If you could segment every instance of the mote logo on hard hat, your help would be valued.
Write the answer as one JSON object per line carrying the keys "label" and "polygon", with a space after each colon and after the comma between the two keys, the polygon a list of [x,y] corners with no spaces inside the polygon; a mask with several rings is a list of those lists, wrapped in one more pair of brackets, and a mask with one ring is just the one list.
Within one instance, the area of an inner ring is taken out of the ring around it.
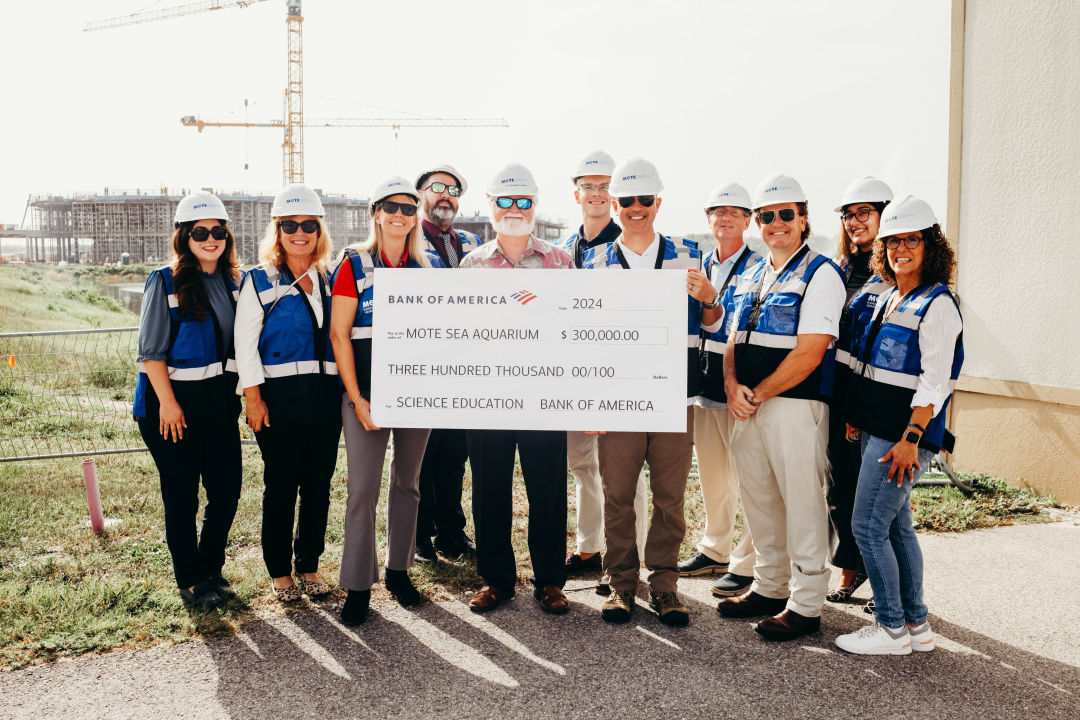
{"label": "mote logo on hard hat", "polygon": [[192,209],[207,208],[209,204],[205,203],[201,203],[203,204],[198,204],[193,206]]}

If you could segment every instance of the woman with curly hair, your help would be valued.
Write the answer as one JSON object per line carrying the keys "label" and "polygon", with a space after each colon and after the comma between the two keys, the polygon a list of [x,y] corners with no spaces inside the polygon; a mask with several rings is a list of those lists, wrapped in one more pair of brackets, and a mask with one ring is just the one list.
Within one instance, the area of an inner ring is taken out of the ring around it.
{"label": "woman with curly hair", "polygon": [[[241,279],[226,210],[220,199],[208,192],[197,192],[184,197],[177,206],[171,243],[174,254],[172,264],[152,271],[144,290],[138,346],[139,372],[135,392],[133,414],[158,469],[165,516],[166,537],[181,598],[203,606],[215,606],[234,593],[222,574],[227,539],[236,511],[241,489],[241,462],[238,417],[241,407],[235,392],[237,379],[232,340],[236,298]],[[208,498],[200,532],[196,533],[200,477]]]}
{"label": "woman with curly hair", "polygon": [[853,355],[855,362],[845,408],[850,423],[861,430],[862,456],[851,525],[876,599],[876,621],[871,625],[836,639],[837,647],[856,654],[902,654],[933,649],[934,643],[922,594],[923,558],[913,526],[910,505],[911,488],[939,448],[951,449],[951,436],[945,428],[945,414],[963,362],[962,321],[956,299],[949,290],[956,259],[928,203],[909,196],[885,206],[871,264],[872,270],[893,288],[882,294],[869,321],[854,328]]}

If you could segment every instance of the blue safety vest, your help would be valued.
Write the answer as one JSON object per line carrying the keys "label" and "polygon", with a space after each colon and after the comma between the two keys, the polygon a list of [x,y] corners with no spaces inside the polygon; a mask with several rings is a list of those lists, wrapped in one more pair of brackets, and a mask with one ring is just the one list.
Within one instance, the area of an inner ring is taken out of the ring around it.
{"label": "blue safety vest", "polygon": [[[563,249],[571,256],[575,268],[582,268],[584,264],[584,256],[589,248],[583,247],[582,244],[585,240],[581,232],[574,232],[567,238],[561,239],[554,244]],[[622,230],[612,219],[608,224],[594,240],[594,242],[602,237],[604,242],[608,243],[616,241],[621,235]],[[596,243],[595,247],[602,243]]]}
{"label": "blue safety vest", "polygon": [[850,369],[854,363],[852,352],[853,328],[868,326],[881,295],[893,287],[875,274],[856,293],[841,317],[837,339],[835,344],[838,372],[843,368]]}
{"label": "blue safety vest", "polygon": [[[159,274],[163,280],[170,316],[170,345],[165,361],[174,395],[184,412],[186,420],[217,422],[226,419],[229,411],[237,410],[235,391],[237,381],[235,355],[232,348],[219,348],[221,334],[211,308],[202,321],[181,312],[173,284],[173,270],[166,265],[153,271],[146,281],[146,288],[155,274]],[[157,413],[160,404],[146,373],[144,363],[140,362],[134,395],[133,417],[144,418]],[[224,273],[223,278],[235,304],[239,289],[230,275]]]}
{"label": "blue safety vest", "polygon": [[[887,318],[882,318],[884,309],[896,292],[895,288],[882,296],[869,322],[853,327],[853,374],[845,408],[850,423],[861,430],[890,441],[899,441],[905,433],[912,412],[911,403],[923,371],[919,339],[919,329],[926,312],[934,300],[943,296],[956,305],[956,299],[943,283],[934,283],[917,289],[907,295]],[[935,452],[941,448],[945,434],[946,411],[962,367],[964,355],[961,331],[955,345],[949,384],[950,394],[927,426],[919,445]]]}
{"label": "blue safety vest", "polygon": [[[346,247],[341,261],[333,274],[331,286],[335,284],[342,266],[348,261],[355,282],[358,304],[350,334],[357,380],[361,394],[366,398],[370,397],[371,345],[374,303],[373,301],[375,268],[385,268],[380,259],[376,262],[369,252]],[[432,268],[445,268],[440,257],[432,251],[424,250]],[[420,268],[423,267],[410,256],[406,263],[406,268]]]}
{"label": "blue safety vest", "polygon": [[302,425],[325,421],[324,415],[329,412],[340,420],[340,387],[329,334],[331,298],[326,277],[320,273],[317,288],[322,298],[323,322],[320,328],[311,307],[289,271],[264,263],[250,270],[245,281],[253,284],[264,312],[264,321],[259,340],[259,351],[265,379],[260,391],[274,425]]}
{"label": "blue safety vest", "polygon": [[[774,372],[796,345],[801,305],[807,286],[817,271],[836,272],[842,277],[842,271],[828,258],[811,250],[805,243],[788,262],[771,287],[763,288],[764,276],[770,260],[764,258],[744,274],[735,294],[730,330],[736,332],[735,345],[736,372],[739,384],[753,388]],[[781,393],[782,397],[828,401],[832,392],[836,350],[830,348],[819,365],[803,381]]]}
{"label": "blue safety vest", "polygon": [[[483,244],[484,240],[477,235],[463,230],[453,229],[457,235],[461,245],[461,255],[458,259],[459,263],[467,254],[478,247]],[[433,255],[440,260],[440,265],[431,264],[434,267],[447,267],[441,262],[441,258],[433,243],[425,231],[424,236],[425,245],[423,249],[428,254],[429,258]]]}
{"label": "blue safety vest", "polygon": [[[720,288],[720,300],[724,313],[721,324],[717,331],[710,333],[702,329],[700,341],[699,359],[701,375],[701,396],[716,402],[726,402],[727,398],[724,386],[723,365],[723,358],[728,338],[729,320],[733,314],[735,292],[745,272],[761,260],[761,255],[745,245]],[[722,263],[717,262],[715,253],[709,253],[705,260],[703,271],[712,282],[717,267]]]}
{"label": "blue safety vest", "polygon": [[[662,245],[658,250],[655,269],[700,269],[702,260],[700,251],[694,241],[687,239],[674,240],[667,236],[660,236]],[[700,378],[698,355],[698,346],[700,338],[701,303],[687,294],[688,319],[687,332],[687,397],[692,398],[699,394]],[[618,243],[614,242],[585,250],[583,267],[587,269],[629,267]]]}

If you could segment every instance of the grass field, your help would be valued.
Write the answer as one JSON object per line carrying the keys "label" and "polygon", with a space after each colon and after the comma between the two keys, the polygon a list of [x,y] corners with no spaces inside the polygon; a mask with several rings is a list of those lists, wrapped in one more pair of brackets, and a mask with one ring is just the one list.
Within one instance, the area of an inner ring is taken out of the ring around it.
{"label": "grass field", "polygon": [[[26,664],[119,648],[135,648],[235,632],[242,624],[267,614],[308,611],[306,600],[287,610],[272,599],[259,545],[262,464],[257,448],[246,446],[244,452],[243,494],[230,538],[225,575],[232,580],[239,597],[221,610],[189,611],[177,596],[164,531],[157,473],[148,453],[97,457],[105,516],[119,521],[98,538],[89,529],[79,458],[0,464],[0,668],[16,668]],[[135,325],[137,317],[90,291],[102,268],[79,273],[79,269],[0,268],[0,332]],[[977,492],[968,498],[952,488],[917,488],[913,500],[918,528],[926,530],[953,531],[1015,522],[1046,521],[1039,508],[1058,505],[1053,500],[1009,487],[991,478],[974,477]],[[458,598],[481,585],[472,561],[413,568],[414,582],[432,599]],[[341,451],[333,485],[326,548],[321,569],[326,580],[336,580],[341,554],[345,500],[345,456]],[[526,538],[528,510],[521,481],[516,483],[513,537],[521,583],[530,575]],[[687,532],[681,557],[692,555],[705,519],[697,480],[691,477],[686,491]],[[574,484],[568,477],[568,549],[574,546]],[[377,517],[379,545],[385,542],[385,486]],[[0,393],[0,404],[19,399],[18,388]],[[393,602],[380,586],[376,586],[374,603]],[[466,475],[464,506],[470,507],[470,481]],[[0,438],[15,431],[13,425],[3,425]],[[121,279],[138,282],[138,275]]]}

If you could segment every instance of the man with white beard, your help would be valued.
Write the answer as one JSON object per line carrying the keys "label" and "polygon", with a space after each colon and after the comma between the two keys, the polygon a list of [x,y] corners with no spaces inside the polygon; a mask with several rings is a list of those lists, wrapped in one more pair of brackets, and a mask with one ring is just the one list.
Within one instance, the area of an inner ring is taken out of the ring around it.
{"label": "man with white beard", "polygon": [[[416,562],[437,563],[436,550],[450,559],[475,552],[475,545],[464,532],[466,519],[461,500],[467,450],[465,430],[434,428],[431,433],[425,452],[419,478],[420,500],[418,510],[415,555]],[[456,268],[468,253],[484,242],[477,235],[453,228],[452,224],[457,215],[459,199],[467,189],[468,185],[463,175],[452,166],[445,163],[422,171],[416,178],[415,187],[420,194],[420,217],[427,250],[438,254],[446,268]]]}
{"label": "man with white beard", "polygon": [[[467,440],[472,476],[473,513],[476,538],[477,570],[485,584],[469,602],[474,613],[490,611],[514,596],[517,573],[511,537],[513,506],[512,489],[515,459],[518,454],[529,503],[529,525],[528,542],[533,568],[534,595],[545,612],[560,614],[570,610],[564,591],[567,511],[566,479],[567,463],[565,431],[513,430],[467,430]],[[498,172],[487,187],[496,239],[472,251],[461,263],[461,268],[538,269],[560,269],[574,267],[568,252],[534,236],[537,188],[530,170],[518,164],[510,164]]]}

